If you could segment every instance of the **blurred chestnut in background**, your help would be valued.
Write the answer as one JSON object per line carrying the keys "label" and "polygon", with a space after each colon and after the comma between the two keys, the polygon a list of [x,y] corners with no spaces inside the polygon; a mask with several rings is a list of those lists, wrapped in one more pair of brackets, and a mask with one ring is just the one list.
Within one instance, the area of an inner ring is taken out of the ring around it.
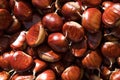
{"label": "blurred chestnut in background", "polygon": [[0,9],[0,30],[6,30],[11,24],[13,20],[12,16],[11,15],[6,9]]}
{"label": "blurred chestnut in background", "polygon": [[5,71],[1,71],[0,74],[0,79],[4,80],[8,80],[10,76],[10,74],[9,73]]}

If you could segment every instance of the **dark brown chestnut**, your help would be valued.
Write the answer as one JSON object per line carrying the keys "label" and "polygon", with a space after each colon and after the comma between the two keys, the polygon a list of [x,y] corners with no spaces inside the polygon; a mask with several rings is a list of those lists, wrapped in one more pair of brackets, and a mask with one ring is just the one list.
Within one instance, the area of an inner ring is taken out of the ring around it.
{"label": "dark brown chestnut", "polygon": [[[82,17],[82,25],[87,31],[91,33],[95,33],[98,32],[99,28],[100,29],[101,20],[102,14],[99,9],[95,8],[89,8],[83,12]],[[93,16],[93,14],[94,14],[94,15]]]}
{"label": "dark brown chestnut", "polygon": [[87,35],[87,39],[88,45],[90,49],[95,49],[100,45],[102,38],[102,33],[103,32],[99,31],[95,33],[89,33],[88,31]]}
{"label": "dark brown chestnut", "polygon": [[68,49],[68,42],[66,38],[62,33],[56,32],[57,33],[53,33],[48,36],[48,43],[51,48],[55,51],[60,52],[66,52]]}
{"label": "dark brown chestnut", "polygon": [[74,42],[80,42],[83,38],[85,33],[84,32],[84,28],[78,23],[74,21],[69,21],[65,23],[64,24],[62,28],[62,31],[65,36],[69,39]]}
{"label": "dark brown chestnut", "polygon": [[47,14],[43,17],[42,22],[43,26],[49,30],[50,32],[54,32],[61,31],[63,24],[63,19],[56,13],[51,13]]}
{"label": "dark brown chestnut", "polygon": [[5,30],[9,27],[13,20],[13,19],[10,13],[5,9],[0,9],[0,30]]}

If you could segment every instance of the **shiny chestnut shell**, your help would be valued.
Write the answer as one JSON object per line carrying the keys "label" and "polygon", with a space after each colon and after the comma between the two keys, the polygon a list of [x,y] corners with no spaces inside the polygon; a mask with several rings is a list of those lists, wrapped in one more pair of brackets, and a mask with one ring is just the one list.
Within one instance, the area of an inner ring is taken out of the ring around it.
{"label": "shiny chestnut shell", "polygon": [[50,32],[54,32],[59,31],[62,29],[63,23],[63,19],[56,13],[50,13],[48,14],[47,14],[43,17],[42,22],[43,26],[49,30]]}
{"label": "shiny chestnut shell", "polygon": [[80,80],[82,76],[82,70],[77,66],[70,66],[66,68],[61,75],[62,79],[63,80]]}
{"label": "shiny chestnut shell", "polygon": [[98,53],[97,51],[91,51],[89,52],[88,50],[88,54],[83,58],[82,63],[83,66],[89,69],[95,69],[99,68],[102,62],[102,58]]}
{"label": "shiny chestnut shell", "polygon": [[66,38],[62,33],[56,32],[57,33],[53,33],[48,36],[48,43],[51,48],[55,51],[60,52],[66,52],[68,49],[68,42]]}
{"label": "shiny chestnut shell", "polygon": [[65,18],[65,19],[70,20],[78,20],[82,17],[80,17],[81,10],[81,6],[78,2],[68,1],[70,2],[66,2],[62,7],[62,11],[61,11],[63,15]]}
{"label": "shiny chestnut shell", "polygon": [[[82,25],[87,31],[91,33],[95,33],[100,29],[101,19],[102,14],[99,9],[95,8],[89,8],[83,12],[82,17]],[[93,16],[93,14],[94,14],[94,15]]]}
{"label": "shiny chestnut shell", "polygon": [[119,77],[120,73],[120,70],[118,70],[120,69],[113,71],[111,75],[110,76],[109,80],[120,80],[120,75]]}
{"label": "shiny chestnut shell", "polygon": [[116,58],[116,57],[120,56],[120,44],[117,42],[106,42],[102,45],[101,50],[102,54],[106,57],[112,58]]}
{"label": "shiny chestnut shell", "polygon": [[62,31],[65,36],[69,39],[74,42],[80,42],[83,38],[85,33],[84,32],[84,28],[78,23],[74,21],[69,21],[65,23],[64,24],[62,28]]}
{"label": "shiny chestnut shell", "polygon": [[120,16],[120,3],[116,3],[106,9],[103,13],[102,18],[103,23],[108,27],[105,28],[115,27],[113,26],[118,26],[120,23],[119,24]]}

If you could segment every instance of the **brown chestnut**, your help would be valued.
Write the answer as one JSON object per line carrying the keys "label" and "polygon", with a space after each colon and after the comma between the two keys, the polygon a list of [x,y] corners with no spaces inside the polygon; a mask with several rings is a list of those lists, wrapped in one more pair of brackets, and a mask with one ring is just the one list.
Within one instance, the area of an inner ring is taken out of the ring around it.
{"label": "brown chestnut", "polygon": [[63,25],[63,21],[61,17],[56,13],[51,13],[47,14],[43,17],[42,22],[43,26],[49,30],[51,32],[61,31]]}
{"label": "brown chestnut", "polygon": [[[95,33],[98,32],[99,28],[100,29],[101,20],[102,14],[99,9],[95,8],[89,8],[83,12],[82,17],[82,25],[87,31],[91,33]],[[93,16],[93,14],[94,14],[94,15]]]}
{"label": "brown chestnut", "polygon": [[102,45],[101,50],[102,54],[106,57],[112,58],[116,58],[116,57],[120,56],[120,44],[117,42],[106,42]]}
{"label": "brown chestnut", "polygon": [[102,62],[102,58],[98,53],[97,51],[88,51],[88,54],[83,58],[82,63],[83,66],[89,69],[95,69],[99,68]]}
{"label": "brown chestnut", "polygon": [[119,77],[120,73],[120,70],[118,69],[115,70],[115,72],[114,70],[110,76],[109,80],[120,80],[120,75]]}
{"label": "brown chestnut", "polygon": [[66,68],[61,75],[62,80],[81,80],[82,76],[82,74],[83,74],[81,69],[77,66],[70,66]]}
{"label": "brown chestnut", "polygon": [[48,43],[51,48],[55,51],[60,52],[66,52],[68,49],[68,42],[66,38],[62,33],[56,32],[57,33],[53,33],[48,36]]}
{"label": "brown chestnut", "polygon": [[56,77],[54,72],[52,71],[54,70],[48,69],[44,71],[37,76],[35,80],[56,80]]}
{"label": "brown chestnut", "polygon": [[74,21],[69,21],[65,23],[64,24],[62,28],[62,31],[65,36],[69,39],[74,42],[78,42],[82,40],[84,36],[84,28],[78,23]]}

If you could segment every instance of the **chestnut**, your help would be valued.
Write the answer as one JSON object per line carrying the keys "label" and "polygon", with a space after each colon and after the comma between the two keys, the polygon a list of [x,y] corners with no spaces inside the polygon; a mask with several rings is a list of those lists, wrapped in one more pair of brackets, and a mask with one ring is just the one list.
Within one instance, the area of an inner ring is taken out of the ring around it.
{"label": "chestnut", "polygon": [[111,1],[104,1],[102,4],[103,9],[105,10],[109,7],[115,3]]}
{"label": "chestnut", "polygon": [[32,57],[25,53],[26,52],[21,51],[18,51],[14,52],[14,53],[11,58],[10,63],[11,67],[16,71],[20,72],[25,71],[31,68],[34,62],[33,61]]}
{"label": "chestnut", "polygon": [[45,38],[46,34],[46,32],[44,28],[42,23],[41,22],[40,20],[39,22],[38,22],[31,26],[31,27],[26,34],[26,41],[29,46],[34,47],[39,45],[42,44]]}
{"label": "chestnut", "polygon": [[77,20],[81,19],[81,15],[80,17],[81,13],[82,9],[81,10],[81,6],[78,2],[68,1],[70,2],[66,2],[62,7],[61,13],[62,13],[66,20]]}
{"label": "chestnut", "polygon": [[87,41],[88,40],[84,39],[81,41],[76,43],[72,43],[71,45],[71,49],[72,53],[75,57],[83,57],[84,56],[86,51],[87,51]]}
{"label": "chestnut", "polygon": [[19,19],[17,20],[23,21],[27,21],[31,19],[32,17],[33,12],[31,8],[28,3],[27,3],[23,1],[18,1],[14,0],[15,2],[14,8],[13,11],[14,15]]}
{"label": "chestnut", "polygon": [[56,77],[54,72],[52,71],[54,70],[48,69],[44,71],[37,76],[35,80],[56,80]]}
{"label": "chestnut", "polygon": [[63,19],[56,13],[51,13],[47,14],[43,17],[42,22],[43,26],[49,30],[50,32],[54,32],[61,31],[63,24]]}
{"label": "chestnut", "polygon": [[119,74],[120,76],[120,70],[118,69],[115,70],[115,72],[114,70],[110,76],[109,80],[119,80],[120,78]]}
{"label": "chestnut", "polygon": [[56,52],[51,49],[48,45],[44,44],[39,46],[38,47],[37,52],[39,57],[43,60],[49,62],[56,62],[60,60],[61,58],[61,56]]}
{"label": "chestnut", "polygon": [[99,44],[100,45],[102,38],[102,33],[103,32],[99,31],[95,33],[89,33],[88,31],[87,36],[87,42],[90,49],[94,49],[98,48]]}
{"label": "chestnut", "polygon": [[0,74],[0,79],[4,80],[8,80],[10,76],[10,74],[9,73],[5,71],[1,71]]}
{"label": "chestnut", "polygon": [[68,49],[68,42],[66,38],[62,33],[57,32],[55,33],[51,33],[48,37],[48,43],[51,48],[55,51],[60,52],[66,52]]}
{"label": "chestnut", "polygon": [[13,20],[12,16],[11,15],[8,11],[9,10],[4,9],[0,9],[0,30],[6,30],[11,24]]}
{"label": "chestnut", "polygon": [[119,26],[120,24],[120,20],[119,22],[120,16],[120,3],[115,3],[109,7],[103,12],[102,19],[103,22],[106,26],[106,28],[110,28],[115,26]]}
{"label": "chestnut", "polygon": [[52,2],[52,0],[43,0],[45,1],[41,0],[31,0],[33,5],[38,8],[41,9],[45,9],[49,7],[50,7],[50,6]]}
{"label": "chestnut", "polygon": [[82,4],[83,4],[89,7],[94,7],[100,5],[100,3],[103,1],[101,0],[81,0]]}
{"label": "chestnut", "polygon": [[70,66],[65,69],[61,75],[62,80],[81,80],[83,72],[82,74],[82,72],[81,68],[80,68],[77,66],[73,66],[75,65],[71,66]]}
{"label": "chestnut", "polygon": [[102,62],[102,58],[97,51],[88,51],[87,55],[83,58],[82,63],[83,67],[85,67],[89,69],[95,69],[99,68]]}
{"label": "chestnut", "polygon": [[0,9],[5,9],[9,10],[9,4],[7,0],[0,0]]}
{"label": "chestnut", "polygon": [[[95,33],[99,31],[100,27],[102,14],[99,9],[95,8],[89,8],[83,12],[82,17],[82,25],[87,31],[91,33]],[[94,15],[93,16],[93,14],[94,14]]]}
{"label": "chestnut", "polygon": [[85,32],[84,34],[84,30],[83,26],[82,26],[78,23],[74,21],[69,21],[65,23],[64,24],[62,28],[62,31],[65,36],[69,39],[74,42],[79,42],[83,39]]}
{"label": "chestnut", "polygon": [[119,56],[120,56],[120,44],[117,42],[106,42],[102,45],[101,50],[102,54],[106,57],[111,58],[115,58]]}

